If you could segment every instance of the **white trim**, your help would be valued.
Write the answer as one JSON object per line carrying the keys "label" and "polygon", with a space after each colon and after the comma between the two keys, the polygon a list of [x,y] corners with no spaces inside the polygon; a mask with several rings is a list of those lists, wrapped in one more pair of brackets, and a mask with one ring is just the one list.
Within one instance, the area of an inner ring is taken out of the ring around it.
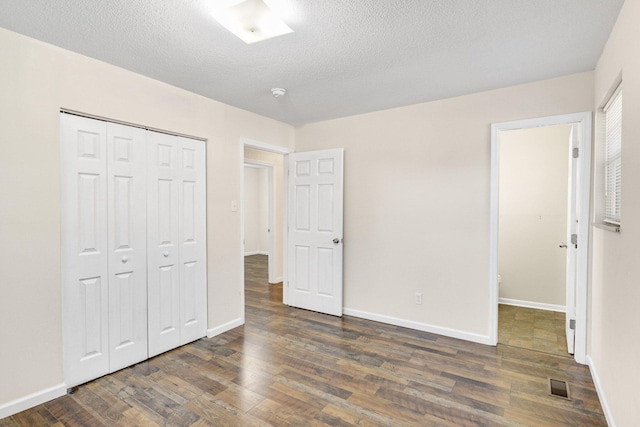
{"label": "white trim", "polygon": [[289,177],[289,154],[283,156],[283,183],[284,187],[283,190],[283,249],[282,269],[283,276],[282,280],[283,284],[283,304],[288,306],[288,242],[289,236],[288,209],[289,191],[288,193]]}
{"label": "white trim", "polygon": [[[259,169],[263,169],[265,167],[263,166],[251,163],[248,163],[252,160],[248,159],[250,160],[245,160],[244,165],[245,168]],[[255,161],[256,163],[259,161]]]}
{"label": "white trim", "polygon": [[577,209],[579,213],[577,231],[579,242],[576,260],[577,267],[576,286],[576,315],[575,348],[574,357],[577,363],[586,364],[587,316],[587,284],[589,241],[591,172],[592,132],[591,128],[592,112],[577,113],[491,124],[490,228],[489,302],[490,306],[489,327],[491,345],[496,345],[498,338],[498,278],[499,196],[499,134],[504,131],[574,123],[578,124],[581,132],[579,164],[579,170],[582,175],[579,179],[580,186],[578,190],[578,204]]}
{"label": "white trim", "polygon": [[586,358],[587,364],[589,367],[591,374],[601,406],[603,410],[608,426],[613,427],[617,426],[613,417],[613,413],[606,398],[602,385],[600,378],[597,371],[593,360],[589,354]]}
{"label": "white trim", "polygon": [[498,306],[499,302],[498,263],[499,233],[499,147],[498,143],[499,139],[499,129],[495,124],[491,124],[491,139],[490,166],[491,170],[490,181],[490,239],[489,244],[490,248],[489,269],[489,333],[491,345],[497,345],[498,337]]}
{"label": "white trim", "polygon": [[275,167],[276,165],[277,164],[271,162],[259,160],[249,159],[245,158],[244,161],[244,166],[247,167],[259,169],[271,167]]}
{"label": "white trim", "polygon": [[[239,150],[240,166],[240,189],[238,205],[239,205],[240,221],[240,252],[239,256],[240,272],[240,281],[239,285],[241,298],[240,303],[240,310],[241,316],[240,321],[243,325],[245,321],[245,274],[244,270],[245,266],[244,258],[245,238],[245,222],[244,207],[245,187],[244,152],[245,146],[241,137],[238,146]],[[209,329],[206,333],[209,334]]]}
{"label": "white trim", "polygon": [[284,281],[284,280],[283,276],[279,276],[281,277],[275,277],[273,282],[270,282],[270,284],[276,284]]}
{"label": "white trim", "polygon": [[214,328],[207,329],[207,338],[211,338],[231,330],[237,327],[241,326],[245,323],[243,318],[239,318],[232,321],[226,323]]}
{"label": "white trim", "polygon": [[389,316],[352,309],[343,307],[343,314],[346,315],[374,321],[378,322],[407,328],[436,334],[449,337],[478,343],[488,345],[490,345],[490,336],[477,334],[459,330],[442,327]]}
{"label": "white trim", "polygon": [[610,107],[612,103],[615,99],[622,91],[622,81],[620,81],[617,85],[616,90],[615,88],[612,94],[611,94],[605,104],[602,108],[603,112],[607,113],[607,111]]}
{"label": "white trim", "polygon": [[249,139],[241,136],[240,141],[242,148],[246,147],[258,149],[264,151],[272,152],[280,154],[287,154],[293,152],[288,148],[270,144],[255,140]]}
{"label": "white trim", "polygon": [[529,308],[536,309],[558,312],[566,312],[566,306],[528,301],[513,299],[503,298],[499,298],[499,304]]}
{"label": "white trim", "polygon": [[66,383],[62,383],[55,386],[36,392],[30,394],[6,403],[0,405],[0,419],[5,418],[17,413],[36,406],[47,402],[66,394],[67,388]]}
{"label": "white trim", "polygon": [[266,251],[247,251],[249,252],[244,252],[244,256],[247,257],[247,256],[260,255],[264,255],[268,256],[270,252]]}

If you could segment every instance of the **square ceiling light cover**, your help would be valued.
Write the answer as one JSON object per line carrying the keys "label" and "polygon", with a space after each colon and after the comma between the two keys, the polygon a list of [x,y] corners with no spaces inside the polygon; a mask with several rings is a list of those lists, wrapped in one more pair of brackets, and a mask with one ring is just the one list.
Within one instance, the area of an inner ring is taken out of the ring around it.
{"label": "square ceiling light cover", "polygon": [[213,13],[214,18],[227,29],[246,43],[249,44],[261,41],[285,34],[293,32],[271,9],[263,0],[229,0],[225,1],[217,1]]}

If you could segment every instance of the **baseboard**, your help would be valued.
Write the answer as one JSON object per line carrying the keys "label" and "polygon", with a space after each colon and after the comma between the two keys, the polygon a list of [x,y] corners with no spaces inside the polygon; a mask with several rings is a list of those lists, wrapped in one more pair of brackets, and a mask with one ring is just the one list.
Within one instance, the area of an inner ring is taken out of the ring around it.
{"label": "baseboard", "polygon": [[538,309],[557,312],[566,312],[566,306],[543,303],[512,299],[503,298],[499,298],[499,304],[509,305],[529,308]]}
{"label": "baseboard", "polygon": [[67,389],[65,382],[60,384],[37,392],[36,392],[4,404],[0,405],[0,419],[4,418],[54,399],[64,395],[66,393]]}
{"label": "baseboard", "polygon": [[277,284],[283,282],[283,277],[276,277],[273,282],[270,282],[270,284]]}
{"label": "baseboard", "polygon": [[232,321],[226,323],[215,328],[207,329],[207,338],[211,338],[221,334],[235,328],[244,324],[243,319],[239,318]]}
{"label": "baseboard", "polygon": [[268,251],[248,251],[250,252],[245,252],[244,254],[245,258],[246,256],[259,255],[267,255],[269,254]]}
{"label": "baseboard", "polygon": [[599,398],[607,423],[609,427],[615,427],[616,425],[614,421],[612,413],[602,387],[600,379],[597,370],[594,365],[593,359],[587,354],[587,365],[588,365],[593,379],[597,394]]}
{"label": "baseboard", "polygon": [[442,327],[422,323],[409,320],[392,317],[348,308],[343,308],[343,313],[346,315],[398,326],[422,331],[473,342],[487,345],[491,345],[490,337],[483,335]]}

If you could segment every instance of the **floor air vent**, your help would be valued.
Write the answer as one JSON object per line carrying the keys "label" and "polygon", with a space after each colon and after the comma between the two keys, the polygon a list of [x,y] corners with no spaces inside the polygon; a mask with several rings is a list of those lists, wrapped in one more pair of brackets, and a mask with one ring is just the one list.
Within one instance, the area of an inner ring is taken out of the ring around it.
{"label": "floor air vent", "polygon": [[567,382],[565,381],[553,379],[549,379],[549,394],[552,396],[570,400],[569,390]]}

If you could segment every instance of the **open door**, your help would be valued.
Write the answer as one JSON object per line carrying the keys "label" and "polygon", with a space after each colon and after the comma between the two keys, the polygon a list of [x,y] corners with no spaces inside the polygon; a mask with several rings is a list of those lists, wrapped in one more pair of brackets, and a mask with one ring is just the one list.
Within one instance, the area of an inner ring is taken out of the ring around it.
{"label": "open door", "polygon": [[573,123],[570,136],[569,176],[568,191],[567,242],[566,247],[567,251],[566,260],[566,323],[565,327],[566,331],[567,349],[570,354],[574,354],[575,342],[576,312],[576,294],[577,260],[578,213],[577,190],[579,187],[578,159],[579,149],[579,126]]}
{"label": "open door", "polygon": [[287,279],[288,305],[337,316],[342,316],[343,286],[342,277],[343,255],[343,148],[318,151],[289,154],[288,204]]}

